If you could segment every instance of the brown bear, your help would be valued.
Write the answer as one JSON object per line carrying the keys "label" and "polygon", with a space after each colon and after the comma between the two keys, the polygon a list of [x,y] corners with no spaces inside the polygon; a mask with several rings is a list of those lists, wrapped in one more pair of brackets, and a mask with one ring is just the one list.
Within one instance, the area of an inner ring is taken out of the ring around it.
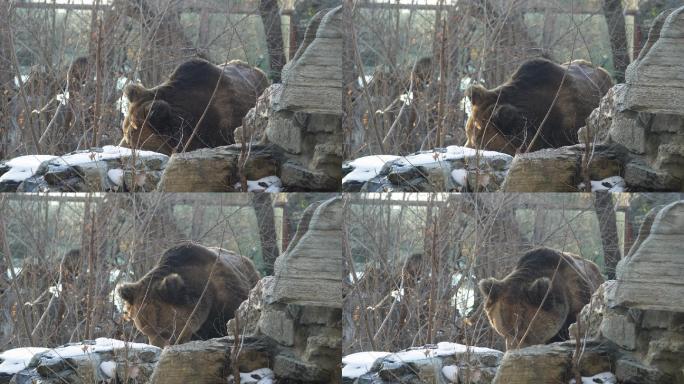
{"label": "brown bear", "polygon": [[479,288],[486,300],[484,308],[490,323],[496,332],[505,338],[506,349],[519,348],[531,345],[564,340],[568,338],[568,327],[576,321],[577,314],[590,300],[592,294],[604,281],[597,265],[578,256],[546,248],[539,248],[527,252],[519,261],[514,270],[502,280],[491,278],[484,279],[479,282]]}
{"label": "brown bear", "polygon": [[[124,88],[124,94],[129,102],[128,112],[123,123],[123,138],[120,145],[132,148],[143,149],[169,154],[179,151],[227,145],[234,143],[233,130],[242,124],[242,119],[255,104],[257,99],[268,85],[269,81],[263,71],[237,60],[218,66],[201,59],[192,59],[178,66],[167,81],[153,88],[147,89],[140,85],[130,84]],[[196,125],[197,129],[193,137]]]}
{"label": "brown bear", "polygon": [[[507,82],[489,91],[480,85],[471,86],[466,92],[472,103],[472,110],[465,128],[467,140],[465,147],[491,150],[514,155],[519,152],[527,152],[545,148],[555,148],[578,143],[577,130],[584,125],[587,118],[613,84],[610,75],[603,69],[583,60],[577,60],[560,65],[543,58],[538,58],[527,61],[521,65]],[[533,139],[539,129],[539,137]]]}
{"label": "brown bear", "polygon": [[259,280],[259,275],[252,261],[240,255],[218,248],[209,248],[193,243],[184,243],[166,250],[156,266],[137,282],[124,284],[118,287],[118,293],[124,302],[124,310],[126,317],[133,320],[137,329],[147,336],[150,344],[160,347],[200,339],[207,339],[226,335],[226,322],[234,316],[235,309],[248,297],[250,291]]}

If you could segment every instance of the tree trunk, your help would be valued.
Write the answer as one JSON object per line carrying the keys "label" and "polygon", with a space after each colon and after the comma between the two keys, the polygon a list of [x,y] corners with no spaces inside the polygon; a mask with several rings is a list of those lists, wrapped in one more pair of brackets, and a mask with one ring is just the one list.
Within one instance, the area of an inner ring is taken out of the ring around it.
{"label": "tree trunk", "polygon": [[597,215],[604,254],[605,269],[608,279],[615,279],[615,269],[621,257],[618,239],[616,220],[616,216],[611,193],[604,191],[595,191],[595,210]]}
{"label": "tree trunk", "polygon": [[279,254],[275,224],[274,214],[272,204],[272,196],[268,193],[250,193],[250,199],[255,211],[261,244],[262,253],[262,257],[265,267],[267,275],[273,275],[274,263]]}
{"label": "tree trunk", "polygon": [[280,11],[277,0],[259,0],[259,12],[264,28],[269,56],[270,76],[274,83],[280,83],[281,79],[281,72],[285,63],[284,48],[280,16]]}
{"label": "tree trunk", "polygon": [[623,13],[622,0],[602,0],[603,13],[607,23],[612,53],[614,68],[614,75],[617,82],[622,84],[625,80],[625,71],[630,61],[629,59],[625,23]]}

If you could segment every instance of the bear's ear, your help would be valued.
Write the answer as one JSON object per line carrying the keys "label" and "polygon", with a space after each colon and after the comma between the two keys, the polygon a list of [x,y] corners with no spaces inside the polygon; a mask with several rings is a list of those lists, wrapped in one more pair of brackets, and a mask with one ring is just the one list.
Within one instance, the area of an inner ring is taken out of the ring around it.
{"label": "bear's ear", "polygon": [[116,288],[119,295],[125,302],[129,304],[133,304],[137,295],[138,287],[138,283],[125,283]]}
{"label": "bear's ear", "polygon": [[126,98],[132,103],[138,101],[142,99],[151,93],[151,92],[142,86],[138,84],[128,84],[124,89],[123,93]]}
{"label": "bear's ear", "polygon": [[171,273],[163,278],[158,287],[157,291],[162,299],[170,303],[174,303],[181,304],[185,296],[185,283],[182,277],[176,273]]}
{"label": "bear's ear", "polygon": [[171,115],[171,107],[166,101],[160,100],[154,100],[145,107],[145,118],[146,122],[150,124],[154,128],[158,131],[166,126]]}
{"label": "bear's ear", "polygon": [[539,306],[544,301],[544,297],[547,296],[546,303],[551,302],[550,298],[551,294],[549,291],[551,287],[551,281],[548,277],[543,277],[535,280],[528,286],[527,291],[527,296],[528,300],[532,305]]}
{"label": "bear's ear", "polygon": [[495,300],[500,293],[502,285],[500,281],[494,278],[488,278],[481,280],[478,284],[480,291],[485,297],[489,297],[490,300]]}
{"label": "bear's ear", "polygon": [[481,85],[477,84],[470,87],[466,90],[465,95],[470,99],[472,104],[480,106],[489,102],[495,97],[495,93],[488,90]]}

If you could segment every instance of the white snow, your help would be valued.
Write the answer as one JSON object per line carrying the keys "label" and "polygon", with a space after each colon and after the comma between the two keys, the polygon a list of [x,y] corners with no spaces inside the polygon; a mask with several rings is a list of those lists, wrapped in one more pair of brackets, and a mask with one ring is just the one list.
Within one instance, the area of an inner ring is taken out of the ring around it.
{"label": "white snow", "polygon": [[[591,190],[594,191],[623,192],[624,192],[626,184],[623,178],[619,176],[613,176],[597,181],[591,180]],[[583,182],[578,185],[578,189],[584,189],[585,186]]]}
{"label": "white snow", "polygon": [[[71,166],[97,161],[115,159],[123,157],[128,157],[133,155],[133,150],[129,148],[109,145],[101,148],[101,151],[93,151],[93,150],[69,154],[56,158],[51,161],[51,164]],[[139,157],[160,156],[166,157],[166,155],[152,151],[136,150],[135,155]]]}
{"label": "white snow", "polygon": [[371,351],[367,352],[359,352],[342,357],[343,370],[342,368],[342,377],[351,378],[356,378],[368,372],[371,368],[374,362],[379,358],[384,357],[391,354],[388,352],[378,352]]}
{"label": "white snow", "polygon": [[349,174],[345,175],[342,181],[343,183],[352,181],[363,182],[367,181],[378,175],[385,163],[399,159],[401,156],[387,155],[372,155],[358,158],[347,164],[354,169]]}
{"label": "white snow", "polygon": [[[258,192],[277,193],[281,191],[282,185],[282,181],[276,176],[267,176],[260,179],[252,181],[253,180],[248,180],[247,183],[248,192]],[[241,189],[241,184],[237,182],[234,186],[235,189]]]}
{"label": "white snow", "polygon": [[461,186],[466,186],[467,182],[467,178],[468,172],[466,169],[455,169],[451,171],[451,176],[455,183],[456,183]]}
{"label": "white snow", "polygon": [[[245,373],[240,372],[240,380],[241,384],[274,384],[274,374],[272,370],[268,368],[261,368],[251,372]],[[228,382],[230,383],[234,382],[233,377],[235,376],[231,375],[228,378]]]}
{"label": "white snow", "polygon": [[106,376],[110,378],[114,378],[116,375],[116,371],[117,363],[113,361],[105,361],[100,364],[100,369]]}
{"label": "white snow", "polygon": [[[610,372],[603,372],[598,374],[591,377],[582,377],[582,384],[616,384],[617,380],[614,374]],[[576,383],[575,379],[573,379],[568,383],[572,384]]]}
{"label": "white snow", "polygon": [[458,366],[454,365],[450,365],[442,367],[442,373],[450,382],[454,383],[458,383]]}
{"label": "white snow", "polygon": [[116,185],[118,186],[122,186],[123,184],[123,179],[124,173],[123,169],[117,168],[115,169],[111,169],[107,171],[107,175],[110,181]]}
{"label": "white snow", "polygon": [[478,156],[482,158],[505,156],[511,157],[508,154],[492,151],[478,150],[461,146],[447,146],[444,152],[439,151],[420,153],[403,157],[403,158],[396,162],[399,165],[407,165],[429,167],[437,167],[441,162],[462,159],[468,157]]}
{"label": "white snow", "polygon": [[158,348],[147,344],[127,342],[119,340],[106,338],[97,338],[94,342],[94,344],[84,343],[80,343],[62,347],[51,349],[43,355],[49,358],[76,358],[86,356],[96,352],[104,352],[111,351],[115,349],[121,349],[125,348],[132,349],[137,349]]}
{"label": "white snow", "polygon": [[24,348],[17,348],[8,350],[0,353],[0,373],[12,374],[16,373],[26,368],[34,355],[49,350],[46,348],[39,348],[28,347]]}
{"label": "white snow", "polygon": [[[380,155],[368,156],[359,158],[346,164],[354,169],[342,179],[343,183],[352,181],[365,182],[378,175],[383,166],[388,162],[393,162],[395,166],[400,167],[420,166],[424,168],[433,168],[440,167],[442,162],[457,160],[477,156],[484,158],[505,157],[509,158],[512,156],[499,152],[478,150],[460,146],[448,146],[443,150],[438,150],[429,152],[418,153],[406,156]],[[465,176],[468,171],[456,172],[460,170],[454,170],[452,173],[453,180],[461,185],[465,185]]]}
{"label": "white snow", "polygon": [[5,181],[13,181],[20,182],[32,176],[37,170],[41,163],[47,160],[51,160],[55,158],[55,156],[47,155],[28,155],[14,158],[4,163],[5,165],[10,167],[9,171],[0,176],[0,182]]}

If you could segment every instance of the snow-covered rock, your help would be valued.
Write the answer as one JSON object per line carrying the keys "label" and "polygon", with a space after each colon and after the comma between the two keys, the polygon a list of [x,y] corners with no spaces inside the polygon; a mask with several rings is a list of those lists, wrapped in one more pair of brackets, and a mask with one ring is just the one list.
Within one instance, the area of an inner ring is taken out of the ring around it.
{"label": "snow-covered rock", "polygon": [[28,347],[24,348],[17,348],[5,351],[0,354],[0,375],[12,375],[28,367],[29,364],[34,355],[49,350],[46,348],[37,348]]}
{"label": "snow-covered rock", "polygon": [[161,349],[150,345],[139,343],[132,343],[114,339],[104,338],[68,344],[54,349],[40,348],[22,348],[3,352],[0,357],[4,361],[0,365],[0,375],[4,374],[14,376],[13,380],[17,383],[37,383],[46,384],[61,383],[126,382],[132,379],[136,382],[146,382],[150,375],[159,357]]}
{"label": "snow-covered rock", "polygon": [[0,164],[0,191],[41,192],[59,191],[64,192],[146,191],[155,189],[168,159],[166,155],[149,151],[134,151],[128,148],[116,146],[105,146],[100,148],[78,151],[61,156],[37,155],[19,157]]}
{"label": "snow-covered rock", "polygon": [[29,155],[25,156],[21,156],[7,161],[0,162],[0,192],[10,192],[15,191],[21,182],[34,175],[41,164],[45,161],[54,159],[56,156],[44,155]]}
{"label": "snow-covered rock", "polygon": [[364,374],[368,373],[375,362],[379,358],[384,357],[390,354],[389,352],[379,352],[370,351],[366,352],[359,352],[342,357],[342,376],[346,378],[356,378]]}
{"label": "snow-covered rock", "polygon": [[504,180],[512,159],[511,155],[490,151],[480,151],[470,148],[458,146],[448,146],[448,147],[419,152],[406,156],[379,155],[363,157],[343,163],[343,174],[342,189],[347,192],[362,191],[370,192],[395,191],[495,191]]}
{"label": "snow-covered rock", "polygon": [[[614,374],[610,372],[603,372],[596,375],[589,377],[582,377],[582,384],[616,384],[617,380]],[[568,384],[576,384],[576,380],[572,379]]]}
{"label": "snow-covered rock", "polygon": [[361,352],[348,355],[342,358],[343,366],[342,374],[343,381],[348,383],[363,382],[383,383],[388,382],[424,382],[444,384],[451,383],[489,383],[493,380],[498,364],[503,356],[503,352],[492,349],[447,342],[441,342],[436,345],[430,345],[394,353],[384,352]]}

